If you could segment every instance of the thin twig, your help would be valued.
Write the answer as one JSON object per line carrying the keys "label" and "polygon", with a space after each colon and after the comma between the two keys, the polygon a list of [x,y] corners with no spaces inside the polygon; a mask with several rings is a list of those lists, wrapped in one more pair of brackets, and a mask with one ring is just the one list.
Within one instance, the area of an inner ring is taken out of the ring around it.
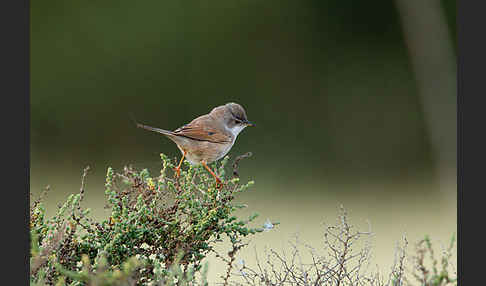
{"label": "thin twig", "polygon": [[232,166],[233,166],[233,176],[235,177],[239,177],[238,171],[238,167],[239,161],[240,161],[245,158],[248,158],[252,156],[252,152],[247,152],[247,153],[240,155],[236,157],[234,162]]}

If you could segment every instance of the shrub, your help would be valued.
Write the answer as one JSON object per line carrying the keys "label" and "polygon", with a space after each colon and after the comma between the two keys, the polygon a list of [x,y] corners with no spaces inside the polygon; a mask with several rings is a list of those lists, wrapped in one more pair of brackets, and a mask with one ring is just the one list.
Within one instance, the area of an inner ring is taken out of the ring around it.
{"label": "shrub", "polygon": [[[47,219],[42,202],[43,193],[40,198],[32,203],[30,211],[31,249],[31,284],[88,285],[149,285],[196,284],[195,275],[199,273],[201,278],[198,284],[207,285],[202,262],[206,256],[223,237],[228,237],[237,249],[240,238],[261,232],[264,228],[253,228],[248,225],[258,216],[255,214],[244,220],[237,218],[233,212],[246,206],[233,203],[234,196],[248,189],[253,183],[240,184],[238,176],[225,176],[225,166],[230,158],[228,157],[213,165],[224,184],[223,189],[217,189],[213,178],[202,167],[195,167],[186,163],[187,168],[177,177],[167,170],[175,167],[174,163],[161,153],[163,167],[158,176],[152,177],[146,169],[138,171],[126,166],[120,174],[109,167],[106,176],[105,192],[107,199],[107,206],[111,211],[109,216],[99,223],[89,216],[90,210],[82,208],[81,204],[85,195],[85,184],[88,168],[83,171],[81,187],[79,193],[70,195],[66,201],[52,218]],[[237,175],[236,170],[237,159],[233,173]]]}
{"label": "shrub", "polygon": [[[378,269],[371,270],[371,239],[373,235],[370,228],[365,231],[358,230],[349,223],[346,210],[341,206],[340,213],[336,224],[324,226],[324,231],[322,248],[316,248],[300,241],[298,235],[290,244],[290,253],[273,249],[265,250],[263,263],[256,252],[256,267],[250,267],[242,261],[233,274],[231,284],[240,286],[247,285],[251,286],[262,285],[288,286],[321,285],[331,286],[348,285],[390,286],[414,285],[434,286],[457,285],[457,280],[453,265],[450,260],[455,243],[454,235],[448,247],[443,250],[440,261],[441,269],[437,269],[438,260],[434,254],[432,243],[428,237],[416,244],[415,252],[410,256],[407,252],[408,241],[405,237],[397,245],[395,253],[395,260],[388,275],[382,276]],[[311,258],[307,261],[303,260],[304,251],[308,253]]]}

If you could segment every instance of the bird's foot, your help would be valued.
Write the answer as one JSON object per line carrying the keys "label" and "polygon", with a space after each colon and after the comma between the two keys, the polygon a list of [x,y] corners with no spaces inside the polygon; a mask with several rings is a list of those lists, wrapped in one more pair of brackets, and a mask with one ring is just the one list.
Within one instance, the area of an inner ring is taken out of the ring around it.
{"label": "bird's foot", "polygon": [[184,159],[187,153],[187,151],[185,151],[184,150],[183,155],[177,167],[175,169],[174,167],[174,171],[176,172],[176,177],[177,179],[180,175],[180,170]]}
{"label": "bird's foot", "polygon": [[221,180],[220,179],[216,177],[215,180],[216,178],[216,187],[219,191],[220,190],[223,188],[223,184]]}
{"label": "bird's foot", "polygon": [[179,166],[175,168],[174,169],[176,178],[178,178],[180,175],[180,166]]}

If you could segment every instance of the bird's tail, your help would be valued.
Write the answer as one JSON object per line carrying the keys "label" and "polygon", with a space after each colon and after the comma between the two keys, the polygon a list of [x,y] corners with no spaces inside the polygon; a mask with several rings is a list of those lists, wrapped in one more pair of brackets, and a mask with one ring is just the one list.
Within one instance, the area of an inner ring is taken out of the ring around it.
{"label": "bird's tail", "polygon": [[173,135],[173,132],[171,131],[166,130],[158,128],[153,127],[139,123],[137,122],[133,116],[134,115],[130,113],[130,116],[132,120],[138,128],[146,129],[147,130],[152,131],[166,135]]}
{"label": "bird's tail", "polygon": [[152,131],[166,135],[173,135],[173,132],[171,131],[166,130],[149,126],[138,123],[136,123],[136,125],[139,129],[140,128]]}

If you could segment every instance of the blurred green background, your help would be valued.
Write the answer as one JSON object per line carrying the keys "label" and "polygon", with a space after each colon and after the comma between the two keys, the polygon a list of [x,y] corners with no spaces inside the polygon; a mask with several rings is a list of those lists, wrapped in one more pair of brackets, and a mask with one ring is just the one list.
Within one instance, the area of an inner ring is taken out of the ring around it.
{"label": "blurred green background", "polygon": [[[48,184],[53,189],[48,199],[48,212],[52,213],[56,204],[78,190],[83,167],[88,165],[92,168],[87,183],[87,202],[97,217],[103,216],[104,176],[108,165],[118,169],[128,164],[158,172],[160,152],[172,157],[181,156],[171,141],[156,134],[136,128],[130,120],[129,113],[145,124],[172,130],[220,105],[234,100],[246,107],[248,118],[258,126],[243,130],[229,155],[233,158],[250,150],[254,156],[241,162],[240,173],[243,178],[256,180],[255,188],[238,199],[249,204],[249,212],[259,212],[261,224],[267,218],[282,222],[277,231],[262,234],[251,244],[257,247],[272,245],[279,247],[296,232],[309,242],[320,242],[322,220],[333,222],[342,203],[358,223],[368,218],[376,234],[376,258],[387,270],[392,262],[395,244],[405,232],[412,242],[426,234],[445,242],[456,229],[455,140],[455,74],[446,72],[438,63],[444,63],[437,50],[437,59],[420,58],[420,47],[430,47],[428,40],[440,49],[451,50],[452,56],[443,58],[455,65],[456,27],[456,1],[437,1],[436,12],[442,16],[435,26],[434,18],[400,10],[400,1],[339,1],[335,0],[267,1],[246,0],[224,1],[56,1],[31,1],[31,190],[35,195]],[[220,264],[213,262],[209,277],[216,277]],[[413,45],[414,32],[424,34],[418,45]]]}

